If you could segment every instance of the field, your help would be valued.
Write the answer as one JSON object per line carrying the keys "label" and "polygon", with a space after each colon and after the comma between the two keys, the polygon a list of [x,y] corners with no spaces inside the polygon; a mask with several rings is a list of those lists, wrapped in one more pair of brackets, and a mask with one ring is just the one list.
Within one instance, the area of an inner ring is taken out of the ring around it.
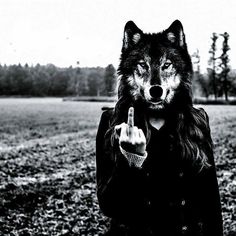
{"label": "field", "polygon": [[[95,135],[101,112],[101,107],[113,105],[110,103],[74,102],[68,101],[64,102],[60,99],[0,99],[0,212],[0,235],[11,236],[49,235],[88,236],[98,235],[106,229],[106,219],[99,210],[96,199],[95,170]],[[213,138],[215,146],[215,155],[217,167],[217,171],[223,211],[225,236],[236,236],[236,106],[203,106],[209,115]]]}

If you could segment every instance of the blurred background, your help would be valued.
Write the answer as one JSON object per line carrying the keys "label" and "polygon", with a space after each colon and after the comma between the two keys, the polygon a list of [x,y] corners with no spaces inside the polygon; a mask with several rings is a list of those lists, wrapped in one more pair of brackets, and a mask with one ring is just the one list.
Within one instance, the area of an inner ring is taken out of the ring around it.
{"label": "blurred background", "polygon": [[215,155],[223,212],[225,236],[236,236],[236,84],[236,16],[235,12],[236,4],[235,0],[181,0],[177,1],[159,0],[120,0],[80,0],[1,0],[0,5],[0,27],[1,31],[0,44],[0,193],[0,235],[8,236],[29,235],[85,235],[99,235],[106,230],[107,220],[99,210],[96,197],[95,168],[95,139],[97,128],[103,107],[113,107],[116,100],[116,72],[119,62],[124,26],[127,21],[132,20],[145,32],[158,32],[168,28],[175,19],[179,19],[183,24],[189,51],[194,67],[193,85],[194,105],[203,107],[209,115]]}

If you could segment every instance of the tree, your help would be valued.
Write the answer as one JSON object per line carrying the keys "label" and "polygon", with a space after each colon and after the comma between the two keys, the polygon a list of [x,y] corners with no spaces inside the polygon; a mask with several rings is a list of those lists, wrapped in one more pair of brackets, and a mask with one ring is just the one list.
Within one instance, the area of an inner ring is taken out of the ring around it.
{"label": "tree", "polygon": [[90,96],[100,96],[100,90],[99,85],[101,84],[99,74],[94,72],[90,74],[88,78],[88,91]]}
{"label": "tree", "polygon": [[217,98],[217,89],[216,72],[216,62],[217,58],[216,57],[216,42],[218,38],[217,34],[215,33],[213,33],[211,40],[212,38],[212,44],[210,49],[209,52],[211,55],[210,59],[209,60],[209,65],[212,65],[212,72],[211,76],[212,80],[213,90],[215,98],[216,100]]}
{"label": "tree", "polygon": [[199,83],[200,75],[200,58],[199,51],[197,48],[197,51],[193,53],[192,58],[193,66],[194,74],[193,72],[192,84],[192,88],[194,96],[201,96],[201,91],[199,91],[203,88],[201,88],[201,84]]}
{"label": "tree", "polygon": [[209,70],[210,70],[208,67],[208,77],[206,74],[202,74],[200,68],[200,56],[198,48],[197,51],[192,54],[193,70],[194,70],[193,77],[192,82],[193,80],[192,86],[193,94],[195,97],[200,96],[205,96],[207,99],[212,92],[212,87],[210,83],[211,74]]}
{"label": "tree", "polygon": [[19,65],[14,65],[7,67],[5,75],[2,79],[2,88],[4,95],[30,95],[32,87],[32,84],[29,75],[28,66],[22,67],[21,64],[17,64]]}
{"label": "tree", "polygon": [[66,71],[62,70],[60,71],[58,71],[51,79],[52,82],[50,91],[50,95],[53,96],[64,96],[66,95],[69,79],[70,79]]}
{"label": "tree", "polygon": [[48,72],[45,67],[39,64],[38,63],[35,67],[31,67],[30,70],[31,78],[33,86],[32,91],[33,89],[32,95],[35,96],[48,96],[51,85],[50,76]]}
{"label": "tree", "polygon": [[116,84],[116,71],[113,65],[111,64],[109,64],[105,69],[104,79],[105,95],[109,96],[113,96],[114,94],[114,92]]}
{"label": "tree", "polygon": [[231,70],[228,75],[229,75],[230,84],[229,93],[230,94],[233,96],[236,96],[236,69],[231,69]]}
{"label": "tree", "polygon": [[229,64],[229,58],[228,54],[227,54],[230,49],[229,44],[228,46],[229,35],[226,31],[225,33],[220,35],[221,36],[222,36],[224,40],[223,39],[222,53],[219,59],[221,59],[220,68],[221,66],[222,72],[221,70],[222,85],[222,89],[225,96],[225,100],[228,101],[229,82],[228,74],[230,71]]}
{"label": "tree", "polygon": [[0,66],[0,94],[4,95],[45,96],[59,96],[78,95],[80,96],[95,95],[93,96],[108,95],[104,93],[104,80],[105,68],[99,67],[93,67],[81,68],[78,66],[74,68],[71,66],[68,68],[59,68],[52,64],[44,65],[37,64],[36,66],[30,66],[26,63],[24,66],[20,65]]}

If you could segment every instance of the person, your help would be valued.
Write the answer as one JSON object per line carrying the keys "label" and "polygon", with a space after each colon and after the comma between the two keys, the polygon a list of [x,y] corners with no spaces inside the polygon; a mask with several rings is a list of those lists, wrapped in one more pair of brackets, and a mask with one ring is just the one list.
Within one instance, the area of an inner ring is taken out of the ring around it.
{"label": "person", "polygon": [[[187,50],[182,25],[179,21],[175,21],[167,30],[157,35],[144,34],[133,22],[128,22],[125,27],[121,61],[119,69],[121,76],[119,87],[118,100],[114,109],[108,109],[102,113],[96,139],[96,164],[97,194],[99,205],[102,211],[110,220],[110,227],[105,235],[116,236],[178,236],[182,235],[195,236],[222,236],[223,234],[220,198],[212,147],[208,116],[204,110],[194,108],[191,100],[190,83],[191,62],[187,55]],[[184,68],[189,73],[184,73],[179,67]],[[187,66],[178,65],[182,61]],[[178,60],[172,58],[177,56]]]}

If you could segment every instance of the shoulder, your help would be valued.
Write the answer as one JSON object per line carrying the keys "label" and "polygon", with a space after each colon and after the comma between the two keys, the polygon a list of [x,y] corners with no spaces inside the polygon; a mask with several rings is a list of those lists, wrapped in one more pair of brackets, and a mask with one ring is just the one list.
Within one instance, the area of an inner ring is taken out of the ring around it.
{"label": "shoulder", "polygon": [[102,113],[100,122],[105,121],[110,121],[110,120],[114,113],[114,108],[110,107],[102,107],[102,111],[103,111]]}
{"label": "shoulder", "polygon": [[198,116],[204,120],[208,123],[209,121],[209,117],[206,111],[201,107],[196,107],[198,108],[195,107],[193,108],[195,112],[197,115]]}
{"label": "shoulder", "polygon": [[103,109],[98,127],[96,138],[98,144],[99,143],[103,140],[105,135],[108,130],[109,130],[112,116],[113,116],[114,110],[113,108],[103,108],[102,111]]}
{"label": "shoulder", "polygon": [[103,112],[102,112],[98,128],[98,132],[102,132],[102,133],[107,131],[110,126],[110,123],[114,113],[114,109],[113,108],[109,108],[105,107],[107,108],[102,108]]}

